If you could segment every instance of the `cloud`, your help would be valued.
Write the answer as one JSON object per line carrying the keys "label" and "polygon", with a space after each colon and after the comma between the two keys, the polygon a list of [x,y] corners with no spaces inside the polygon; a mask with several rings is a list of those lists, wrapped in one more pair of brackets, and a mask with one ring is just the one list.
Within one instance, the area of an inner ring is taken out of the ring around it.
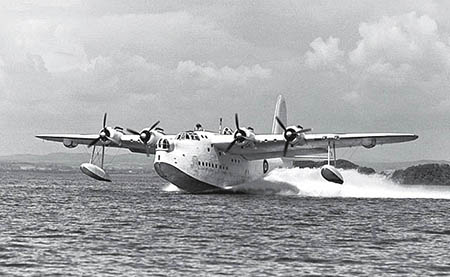
{"label": "cloud", "polygon": [[219,68],[211,62],[197,65],[194,61],[180,61],[175,71],[186,78],[192,78],[203,84],[213,82],[225,82],[226,84],[243,85],[250,79],[266,79],[270,77],[272,72],[270,68],[262,68],[259,64],[248,67],[242,65],[236,68],[233,68],[226,66]]}
{"label": "cloud", "polygon": [[271,116],[276,95],[282,92],[290,102],[289,122],[313,126],[315,131],[395,130],[408,131],[417,124],[428,129],[427,123],[443,124],[450,109],[448,91],[448,32],[450,25],[447,3],[424,0],[374,1],[367,0],[311,3],[306,1],[224,2],[110,1],[62,1],[47,0],[38,2],[0,1],[0,121],[2,127],[9,130],[4,137],[9,142],[0,153],[63,150],[54,144],[33,143],[32,135],[38,132],[98,132],[102,114],[107,110],[111,121],[135,128],[147,126],[159,118],[166,130],[175,132],[190,127],[192,123],[201,120],[204,126],[215,126],[220,115],[233,126],[232,115],[238,111],[243,121],[259,130],[270,130]]}
{"label": "cloud", "polygon": [[388,63],[396,67],[405,64],[410,64],[417,67],[426,65],[431,67],[432,70],[439,70],[449,66],[450,50],[447,39],[443,39],[439,34],[437,22],[427,15],[418,16],[414,11],[400,16],[382,17],[378,22],[370,23],[362,23],[359,28],[359,34],[363,37],[359,40],[355,49],[349,53],[349,58],[351,63],[358,66],[365,66],[376,63]]}
{"label": "cloud", "polygon": [[339,38],[330,37],[325,41],[320,37],[310,43],[312,50],[306,52],[305,57],[305,64],[311,68],[316,69],[328,69],[326,68],[342,70],[343,68],[342,64],[342,60],[345,52],[339,49]]}
{"label": "cloud", "polygon": [[[164,112],[173,108],[169,103],[176,99],[184,98],[185,104],[193,101],[192,94],[218,96],[226,91],[233,94],[252,85],[255,81],[271,77],[271,69],[260,64],[246,61],[249,54],[255,55],[258,51],[253,45],[232,36],[209,20],[185,11],[133,14],[111,14],[96,16],[48,16],[29,15],[34,9],[26,5],[10,5],[9,10],[13,12],[0,19],[0,76],[1,114],[5,118],[17,113],[23,122],[34,118],[47,118],[51,116],[65,116],[73,118],[80,112],[88,116],[97,112],[99,108],[126,112],[128,106],[136,107],[135,111],[147,111],[149,103],[160,105]],[[66,7],[54,7],[64,15]],[[18,11],[26,16],[13,16]]]}
{"label": "cloud", "polygon": [[373,22],[364,22],[360,24],[359,29],[360,38],[356,43],[355,47],[346,52],[339,50],[339,40],[331,37],[325,42],[320,37],[310,44],[312,49],[305,54],[305,64],[317,71],[325,72],[331,70],[341,73],[338,82],[334,87],[344,89],[341,99],[359,109],[363,109],[368,116],[382,118],[387,118],[400,114],[412,116],[424,115],[429,116],[441,113],[450,99],[447,89],[449,85],[450,59],[450,42],[448,36],[443,35],[436,21],[428,15],[419,15],[414,12],[393,16],[384,16]]}
{"label": "cloud", "polygon": [[401,101],[393,106],[404,111],[412,112],[411,108],[401,107],[401,103],[415,104],[417,109],[428,109],[449,98],[448,94],[443,86],[443,81],[448,83],[448,74],[450,67],[450,46],[448,38],[440,33],[437,22],[427,15],[418,16],[415,12],[389,17],[382,17],[379,21],[370,23],[362,23],[358,29],[362,39],[357,42],[356,48],[349,52],[349,68],[353,73],[353,78],[360,88],[361,93],[372,99],[381,96],[400,94],[399,97],[404,96],[408,97],[407,101]]}

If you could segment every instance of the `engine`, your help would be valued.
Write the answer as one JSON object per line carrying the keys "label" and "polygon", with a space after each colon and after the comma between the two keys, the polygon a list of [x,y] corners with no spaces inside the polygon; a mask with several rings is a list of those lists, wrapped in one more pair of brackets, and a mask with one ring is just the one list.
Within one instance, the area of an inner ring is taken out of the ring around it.
{"label": "engine", "polygon": [[303,130],[304,129],[299,126],[288,126],[283,134],[285,139],[291,144],[294,145],[304,145],[306,142]]}
{"label": "engine", "polygon": [[112,142],[120,143],[122,135],[125,134],[120,129],[118,130],[114,128],[108,127],[107,127],[102,131],[105,132],[106,136],[112,140],[106,140],[108,139],[103,140],[102,138],[103,144],[108,145]]}
{"label": "engine", "polygon": [[64,139],[63,141],[63,145],[68,148],[74,148],[78,146],[78,145],[79,144],[74,141],[69,139]]}
{"label": "engine", "polygon": [[362,146],[368,149],[372,148],[376,146],[376,139],[374,138],[364,138],[361,143]]}
{"label": "engine", "polygon": [[236,141],[237,144],[242,146],[247,145],[255,141],[255,135],[251,129],[242,127],[243,128],[237,129],[234,133],[234,137]]}

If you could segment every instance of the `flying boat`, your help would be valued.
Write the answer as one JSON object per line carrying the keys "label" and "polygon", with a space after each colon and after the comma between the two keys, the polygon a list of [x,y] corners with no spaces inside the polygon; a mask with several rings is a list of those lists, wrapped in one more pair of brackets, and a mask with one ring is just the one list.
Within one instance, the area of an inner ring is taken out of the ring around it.
{"label": "flying boat", "polygon": [[234,116],[235,130],[227,127],[223,128],[221,118],[218,132],[206,130],[198,123],[193,130],[184,131],[177,134],[166,134],[159,126],[160,120],[140,131],[107,126],[107,113],[104,114],[102,128],[98,134],[40,134],[35,137],[45,140],[63,143],[64,147],[73,148],[81,144],[93,149],[90,161],[80,165],[81,172],[96,180],[110,182],[111,178],[104,168],[105,148],[125,148],[132,152],[152,156],[154,168],[158,175],[183,190],[192,193],[209,193],[232,192],[240,185],[263,177],[275,168],[292,167],[295,160],[308,159],[323,159],[328,161],[320,170],[322,177],[329,182],[344,184],[344,178],[336,167],[336,148],[361,147],[370,149],[378,145],[407,142],[415,140],[419,137],[415,134],[401,133],[313,133],[311,128],[305,128],[301,125],[287,125],[287,111],[285,98],[280,94],[276,103],[271,133],[256,134],[253,128],[241,126],[238,114]]}

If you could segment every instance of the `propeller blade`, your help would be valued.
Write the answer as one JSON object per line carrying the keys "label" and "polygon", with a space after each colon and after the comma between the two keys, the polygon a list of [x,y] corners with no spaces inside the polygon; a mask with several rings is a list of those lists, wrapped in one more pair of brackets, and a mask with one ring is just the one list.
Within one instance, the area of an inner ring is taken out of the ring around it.
{"label": "propeller blade", "polygon": [[240,129],[239,126],[238,114],[236,112],[235,114],[235,120],[236,128],[239,129]]}
{"label": "propeller blade", "polygon": [[148,143],[145,144],[146,148],[146,156],[149,157],[150,153],[149,152],[149,148],[147,144]]}
{"label": "propeller blade", "polygon": [[107,113],[104,114],[103,123],[103,128],[107,128],[106,127]]}
{"label": "propeller blade", "polygon": [[235,138],[226,149],[224,152],[226,153],[233,147],[237,140]]}
{"label": "propeller blade", "polygon": [[297,133],[301,133],[308,132],[312,130],[311,128],[306,128],[308,129],[303,129],[297,132]]}
{"label": "propeller blade", "polygon": [[149,131],[153,130],[160,122],[159,120],[155,122],[149,129]]}
{"label": "propeller blade", "polygon": [[130,133],[134,135],[140,135],[140,133],[132,129],[127,128],[126,130]]}
{"label": "propeller blade", "polygon": [[289,144],[289,141],[286,141],[284,146],[283,153],[284,158],[286,156]]}
{"label": "propeller blade", "polygon": [[286,131],[286,128],[283,123],[279,118],[280,117],[276,116],[276,119],[281,128],[285,131]]}
{"label": "propeller blade", "polygon": [[89,148],[97,143],[101,138],[100,136],[94,140],[90,143],[89,144],[87,147]]}

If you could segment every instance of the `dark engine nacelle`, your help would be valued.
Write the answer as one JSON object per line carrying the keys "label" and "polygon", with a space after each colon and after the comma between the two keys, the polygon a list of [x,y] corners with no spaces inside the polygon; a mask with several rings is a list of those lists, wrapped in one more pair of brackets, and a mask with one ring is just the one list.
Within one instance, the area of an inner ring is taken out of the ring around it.
{"label": "dark engine nacelle", "polygon": [[372,148],[376,146],[376,139],[374,138],[364,138],[361,143],[362,146],[368,149]]}
{"label": "dark engine nacelle", "polygon": [[78,145],[79,144],[74,141],[69,139],[64,139],[63,141],[63,145],[68,148],[74,148],[78,146]]}

